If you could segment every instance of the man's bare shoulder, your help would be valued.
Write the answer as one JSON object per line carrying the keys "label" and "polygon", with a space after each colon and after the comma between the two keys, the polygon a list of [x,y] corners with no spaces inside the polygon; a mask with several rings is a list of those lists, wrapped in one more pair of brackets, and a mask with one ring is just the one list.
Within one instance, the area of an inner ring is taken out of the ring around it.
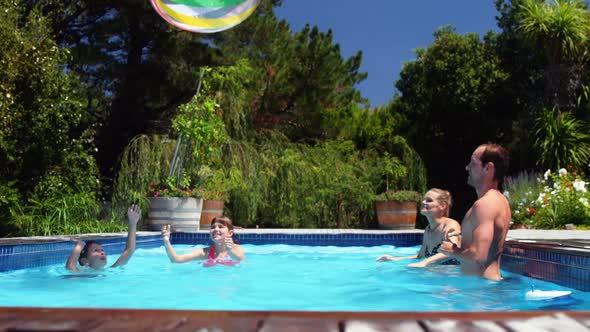
{"label": "man's bare shoulder", "polygon": [[496,190],[490,190],[476,201],[473,206],[474,213],[481,217],[490,217],[490,215],[496,215],[504,213],[506,210],[510,210],[509,204],[506,198],[503,194]]}

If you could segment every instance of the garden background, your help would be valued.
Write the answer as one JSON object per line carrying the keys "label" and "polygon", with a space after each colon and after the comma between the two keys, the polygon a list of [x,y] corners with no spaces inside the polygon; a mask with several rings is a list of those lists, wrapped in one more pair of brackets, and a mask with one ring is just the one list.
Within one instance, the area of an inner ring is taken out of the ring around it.
{"label": "garden background", "polygon": [[[405,189],[423,192],[429,187],[448,188],[455,198],[451,216],[460,220],[476,196],[467,185],[465,167],[475,146],[490,140],[505,145],[511,152],[511,167],[506,192],[513,206],[514,222],[528,227],[561,228],[570,223],[581,229],[590,225],[587,185],[590,157],[589,59],[590,13],[584,1],[496,0],[498,32],[461,35],[448,25],[433,32],[435,39],[428,47],[416,49],[416,59],[405,64],[388,105],[371,108],[355,86],[368,76],[359,70],[363,53],[344,59],[330,31],[324,33],[310,25],[297,32],[273,14],[281,0],[263,0],[253,16],[232,30],[204,36],[177,30],[160,18],[145,0],[0,1],[0,236],[66,234],[125,230],[124,211],[132,201],[147,205],[146,197],[169,187],[168,195],[192,195],[226,199],[225,212],[241,227],[375,228],[374,202],[380,193]],[[181,177],[167,176],[179,133],[185,138]],[[205,71],[202,89],[195,99],[201,69]]]}

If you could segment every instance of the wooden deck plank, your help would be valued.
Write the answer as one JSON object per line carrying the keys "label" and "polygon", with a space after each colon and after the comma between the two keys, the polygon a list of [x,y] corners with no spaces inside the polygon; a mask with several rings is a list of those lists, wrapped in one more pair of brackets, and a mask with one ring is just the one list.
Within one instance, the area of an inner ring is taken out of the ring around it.
{"label": "wooden deck plank", "polygon": [[428,332],[434,332],[458,331],[469,332],[475,331],[479,332],[506,332],[505,328],[493,321],[487,320],[477,320],[473,321],[459,320],[453,320],[445,319],[443,320],[423,320],[422,323]]}
{"label": "wooden deck plank", "polygon": [[259,332],[272,332],[276,331],[289,332],[313,332],[315,331],[320,332],[340,332],[339,324],[340,324],[339,320],[334,319],[310,318],[284,317],[272,315],[265,319]]}
{"label": "wooden deck plank", "polygon": [[82,317],[74,317],[70,315],[65,315],[58,313],[54,315],[50,315],[43,313],[38,313],[34,315],[23,314],[16,316],[12,316],[9,321],[0,323],[0,331],[86,331],[100,324],[101,324],[101,319],[95,315],[90,315]]}
{"label": "wooden deck plank", "polygon": [[95,331],[180,331],[241,331],[261,332],[278,330],[285,331],[392,331],[415,332],[452,330],[456,332],[469,331],[504,331],[508,329],[514,331],[547,330],[572,332],[589,330],[590,312],[586,311],[556,312],[497,312],[493,313],[451,312],[290,312],[268,311],[208,311],[162,310],[38,308],[5,308],[0,308],[0,331]]}
{"label": "wooden deck plank", "polygon": [[348,320],[344,322],[344,331],[347,332],[424,332],[424,329],[414,320],[385,320],[381,319],[379,320]]}
{"label": "wooden deck plank", "polygon": [[209,331],[234,331],[255,332],[259,330],[260,325],[262,325],[262,320],[254,318],[245,318],[241,317],[237,318],[227,318],[223,320],[207,318],[184,317],[184,320],[176,320],[181,323],[176,326],[168,329],[160,328],[153,329],[153,331],[171,331],[178,332]]}
{"label": "wooden deck plank", "polygon": [[540,331],[551,331],[586,332],[590,331],[590,329],[575,319],[569,317],[565,314],[559,313],[557,314],[540,316],[523,320],[508,320],[501,323],[513,331],[517,332]]}

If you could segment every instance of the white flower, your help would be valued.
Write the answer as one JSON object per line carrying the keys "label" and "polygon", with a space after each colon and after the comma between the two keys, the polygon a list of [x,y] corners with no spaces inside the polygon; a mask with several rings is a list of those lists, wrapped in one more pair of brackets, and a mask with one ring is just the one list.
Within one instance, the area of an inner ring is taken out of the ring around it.
{"label": "white flower", "polygon": [[509,190],[508,192],[506,189],[503,193],[503,195],[507,198],[511,197],[510,196]]}
{"label": "white flower", "polygon": [[549,168],[544,174],[544,178],[546,181],[551,173],[551,171]]}
{"label": "white flower", "polygon": [[585,193],[587,192],[587,189],[585,188],[586,182],[582,180],[578,179],[576,179],[573,184],[573,186],[575,190],[580,192]]}
{"label": "white flower", "polygon": [[546,195],[544,194],[546,193],[540,193],[538,199],[537,197],[537,202],[542,203],[544,202],[544,199]]}
{"label": "white flower", "polygon": [[589,202],[587,198],[583,197],[579,198],[580,203],[581,203],[586,207],[590,206],[589,205]]}
{"label": "white flower", "polygon": [[567,170],[564,168],[560,168],[558,172],[560,176],[564,176],[567,175]]}
{"label": "white flower", "polygon": [[561,186],[560,183],[556,182],[553,184],[553,188],[557,190],[559,190]]}

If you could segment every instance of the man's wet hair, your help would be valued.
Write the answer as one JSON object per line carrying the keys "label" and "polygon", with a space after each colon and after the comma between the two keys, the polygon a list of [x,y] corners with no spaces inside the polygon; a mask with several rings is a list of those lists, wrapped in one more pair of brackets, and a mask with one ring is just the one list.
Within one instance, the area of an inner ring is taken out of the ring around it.
{"label": "man's wet hair", "polygon": [[509,153],[507,149],[498,144],[494,143],[486,143],[488,144],[483,144],[484,150],[480,158],[483,166],[489,162],[494,163],[495,172],[494,173],[494,178],[501,185],[508,170],[509,164]]}
{"label": "man's wet hair", "polygon": [[91,241],[86,242],[84,247],[80,253],[80,255],[78,261],[81,264],[79,265],[83,265],[82,262],[83,257],[85,260],[88,256],[88,250],[90,249],[91,245],[96,244],[100,245],[101,244],[96,241],[91,240]]}

